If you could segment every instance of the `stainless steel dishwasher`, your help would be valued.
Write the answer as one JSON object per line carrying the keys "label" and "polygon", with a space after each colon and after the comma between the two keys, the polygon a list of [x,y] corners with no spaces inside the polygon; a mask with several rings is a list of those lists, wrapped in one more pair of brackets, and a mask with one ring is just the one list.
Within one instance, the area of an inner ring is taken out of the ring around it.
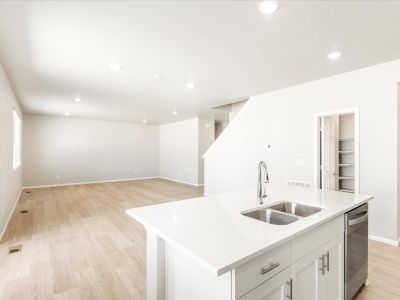
{"label": "stainless steel dishwasher", "polygon": [[368,204],[364,204],[348,212],[345,216],[345,275],[345,300],[351,300],[363,284],[365,284],[368,276]]}

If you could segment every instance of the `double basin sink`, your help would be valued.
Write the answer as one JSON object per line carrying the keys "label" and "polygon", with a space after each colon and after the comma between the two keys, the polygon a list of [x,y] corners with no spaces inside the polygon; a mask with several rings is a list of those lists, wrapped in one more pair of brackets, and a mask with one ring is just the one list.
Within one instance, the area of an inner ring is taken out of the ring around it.
{"label": "double basin sink", "polygon": [[283,202],[269,206],[254,209],[240,213],[245,216],[264,222],[276,225],[285,225],[290,224],[302,218],[307,217],[314,214],[324,210],[323,208],[307,205],[293,202]]}

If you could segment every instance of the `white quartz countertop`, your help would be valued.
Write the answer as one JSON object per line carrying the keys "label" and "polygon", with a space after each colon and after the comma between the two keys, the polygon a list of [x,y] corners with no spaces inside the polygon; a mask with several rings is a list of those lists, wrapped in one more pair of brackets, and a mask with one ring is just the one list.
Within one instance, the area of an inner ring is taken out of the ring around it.
{"label": "white quartz countertop", "polygon": [[168,243],[180,249],[186,253],[216,275],[221,275],[289,240],[304,232],[322,224],[372,199],[371,196],[322,190],[299,188],[285,185],[279,186],[270,184],[267,188],[267,197],[264,201],[263,206],[284,201],[290,201],[308,204],[321,207],[325,210],[287,225],[274,225],[260,221],[241,215],[242,211],[258,207],[256,193],[253,189],[208,196],[137,208],[127,210],[127,214],[145,226],[147,230],[157,235]]}

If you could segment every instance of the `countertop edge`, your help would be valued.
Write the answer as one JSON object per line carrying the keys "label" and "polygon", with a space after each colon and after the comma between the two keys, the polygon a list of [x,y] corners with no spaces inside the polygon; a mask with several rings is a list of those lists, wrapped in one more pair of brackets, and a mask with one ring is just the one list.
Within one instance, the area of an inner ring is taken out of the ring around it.
{"label": "countertop edge", "polygon": [[220,276],[255,258],[268,252],[290,240],[303,234],[308,231],[313,229],[318,226],[328,222],[339,216],[344,214],[351,210],[364,204],[372,200],[374,198],[368,195],[366,199],[354,204],[347,208],[332,215],[309,226],[300,230],[299,231],[280,240],[266,247],[241,258],[236,261],[225,266],[217,267],[211,265],[194,254],[181,245],[150,225],[148,224],[139,217],[130,211],[132,209],[126,209],[126,214],[133,218],[145,227],[148,231],[152,232],[161,238],[166,242],[174,246],[198,262],[215,275]]}

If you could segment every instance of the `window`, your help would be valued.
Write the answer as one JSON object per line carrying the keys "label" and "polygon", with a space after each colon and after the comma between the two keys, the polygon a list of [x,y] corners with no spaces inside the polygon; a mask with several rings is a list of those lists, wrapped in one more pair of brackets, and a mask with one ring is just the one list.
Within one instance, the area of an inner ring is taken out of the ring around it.
{"label": "window", "polygon": [[13,113],[13,168],[14,170],[18,168],[21,164],[21,148],[22,122],[18,115],[14,110]]}

